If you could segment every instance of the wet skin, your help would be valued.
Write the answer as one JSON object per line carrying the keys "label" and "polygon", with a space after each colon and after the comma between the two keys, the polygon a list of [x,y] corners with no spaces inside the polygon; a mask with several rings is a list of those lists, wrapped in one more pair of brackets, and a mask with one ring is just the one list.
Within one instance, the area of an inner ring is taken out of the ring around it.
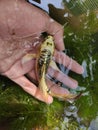
{"label": "wet skin", "polygon": [[[42,32],[46,32],[51,35],[55,33],[54,37],[55,47],[54,57],[55,61],[60,63],[67,67],[69,66],[71,60],[71,70],[79,74],[83,74],[83,69],[78,63],[67,56],[61,52],[64,48],[63,37],[63,30],[61,25],[55,21],[50,18],[47,13],[31,5],[24,0],[8,0],[10,1],[5,0],[1,0],[0,3],[0,13],[1,11],[0,20],[0,74],[6,76],[13,81],[22,87],[25,91],[38,99],[47,103],[51,103],[54,99],[49,95],[48,94],[48,99],[46,102],[44,99],[41,92],[40,92],[39,88],[25,77],[26,74],[30,76],[33,79],[38,80],[36,79],[35,68],[35,60],[37,59],[25,58],[25,56],[29,53],[36,53],[38,48],[37,47],[38,43],[40,43],[41,39],[41,34]],[[47,72],[52,76],[63,82],[63,83],[72,88],[76,88],[78,86],[78,82],[70,77],[50,67]],[[64,94],[69,93],[68,90],[59,87],[53,84],[55,84],[48,79],[47,78],[47,83],[50,88],[53,85],[52,90],[52,91],[56,92],[60,94]],[[60,57],[60,61],[59,59],[58,57]]]}

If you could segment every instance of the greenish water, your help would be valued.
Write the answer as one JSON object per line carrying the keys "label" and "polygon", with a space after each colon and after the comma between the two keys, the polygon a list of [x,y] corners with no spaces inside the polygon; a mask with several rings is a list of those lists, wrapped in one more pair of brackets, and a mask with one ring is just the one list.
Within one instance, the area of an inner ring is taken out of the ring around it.
{"label": "greenish water", "polygon": [[[79,86],[76,91],[81,92],[82,90],[82,95],[79,99],[74,102],[67,102],[61,101],[55,98],[54,101],[51,105],[47,105],[35,99],[26,93],[18,86],[5,77],[0,77],[0,130],[98,130],[98,30],[98,14],[96,9],[98,4],[97,0],[95,1],[93,5],[91,0],[86,0],[85,4],[78,1],[76,3],[72,0],[67,0],[63,1],[63,6],[61,6],[62,1],[59,0],[59,4],[57,5],[51,1],[46,2],[43,7],[48,7],[43,9],[48,9],[50,16],[55,19],[62,24],[66,24],[64,27],[64,41],[67,55],[78,61],[84,67],[85,71],[83,75],[78,75],[72,72],[68,72],[70,76],[78,80]],[[70,13],[69,17],[66,16]],[[43,4],[41,2],[40,6]],[[87,1],[89,4],[88,6]]]}

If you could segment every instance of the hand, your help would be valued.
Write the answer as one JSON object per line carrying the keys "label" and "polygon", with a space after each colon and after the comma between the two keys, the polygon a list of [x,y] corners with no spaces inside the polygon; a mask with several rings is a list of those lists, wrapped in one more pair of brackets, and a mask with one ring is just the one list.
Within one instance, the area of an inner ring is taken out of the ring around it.
{"label": "hand", "polygon": [[[79,74],[83,73],[83,69],[76,61],[72,60],[67,56],[60,51],[64,50],[63,35],[63,30],[61,25],[52,19],[43,11],[31,5],[25,1],[23,0],[16,0],[18,1],[13,0],[9,0],[9,1],[5,0],[1,0],[0,3],[0,12],[2,12],[0,16],[0,68],[0,73],[5,76],[6,76],[13,81],[19,85],[27,92],[38,99],[42,101],[45,101],[38,87],[26,78],[25,75],[27,75],[36,80],[35,69],[35,59],[32,59],[24,60],[26,55],[32,53],[36,53],[37,47],[36,49],[36,44],[40,42],[41,38],[41,33],[46,32],[51,35],[55,34],[54,36],[54,40],[56,47],[54,56],[56,61],[62,64],[67,67],[69,66],[71,60],[71,70]],[[78,85],[77,81],[58,71],[50,67],[48,73],[54,77],[61,81],[68,86],[72,88],[76,88]],[[63,88],[56,87],[56,85],[54,85],[54,87],[53,91],[56,91],[62,94],[63,93],[68,93],[68,90],[67,90]],[[49,94],[48,98],[47,103],[52,103],[53,99]],[[53,83],[49,80],[47,81],[47,85],[51,87]],[[61,60],[58,59],[59,56]]]}

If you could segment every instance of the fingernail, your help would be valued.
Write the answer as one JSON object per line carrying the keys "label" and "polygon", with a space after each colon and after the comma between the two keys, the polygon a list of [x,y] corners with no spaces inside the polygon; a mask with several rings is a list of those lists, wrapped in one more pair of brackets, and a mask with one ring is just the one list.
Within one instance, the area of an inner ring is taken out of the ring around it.
{"label": "fingernail", "polygon": [[78,87],[78,82],[76,80],[75,83],[74,83],[72,88],[75,89]]}

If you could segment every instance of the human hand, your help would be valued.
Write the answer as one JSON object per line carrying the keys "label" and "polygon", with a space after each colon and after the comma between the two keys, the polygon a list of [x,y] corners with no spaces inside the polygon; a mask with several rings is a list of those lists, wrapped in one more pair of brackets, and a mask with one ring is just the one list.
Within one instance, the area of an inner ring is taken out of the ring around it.
{"label": "human hand", "polygon": [[[55,61],[67,67],[69,66],[71,60],[71,70],[79,74],[83,73],[83,69],[76,61],[72,60],[67,56],[61,52],[64,48],[63,37],[63,29],[61,25],[52,19],[43,11],[31,5],[25,1],[23,0],[16,0],[18,1],[13,0],[9,0],[9,1],[5,0],[1,0],[0,3],[0,12],[2,12],[0,16],[0,62],[0,73],[5,76],[6,76],[13,81],[19,85],[27,92],[38,99],[42,101],[45,101],[41,92],[38,87],[26,78],[25,75],[29,75],[32,79],[37,80],[36,78],[35,71],[35,59],[32,59],[24,60],[25,55],[32,53],[36,53],[37,49],[36,44],[40,42],[41,38],[41,33],[46,32],[51,35],[55,34],[54,36],[54,40],[56,48],[55,51],[54,55]],[[50,67],[47,72],[52,76],[63,82],[63,83],[72,88],[76,88],[78,85],[77,81],[58,71]],[[68,93],[68,90],[65,89],[54,85],[53,90],[62,94],[63,93]],[[49,94],[48,98],[47,103],[51,103],[53,99]],[[49,80],[48,79],[47,83],[49,87],[51,87],[53,83]],[[60,57],[60,61],[58,57]]]}

